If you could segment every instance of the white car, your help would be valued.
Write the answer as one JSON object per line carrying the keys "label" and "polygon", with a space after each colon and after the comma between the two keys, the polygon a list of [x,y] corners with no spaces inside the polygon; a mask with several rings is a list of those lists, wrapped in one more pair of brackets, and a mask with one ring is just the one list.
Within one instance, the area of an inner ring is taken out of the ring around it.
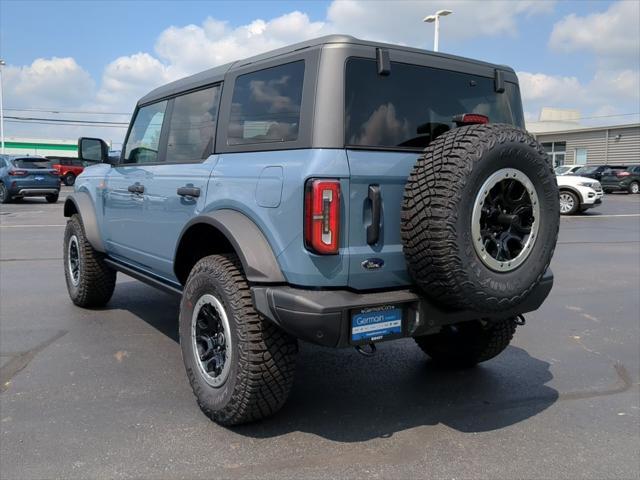
{"label": "white car", "polygon": [[555,167],[554,171],[557,176],[571,175],[575,173],[578,169],[582,168],[585,165],[561,165],[556,167]]}
{"label": "white car", "polygon": [[560,193],[560,215],[571,215],[583,211],[601,204],[604,193],[600,183],[596,180],[590,178],[572,175],[557,175],[557,181]]}

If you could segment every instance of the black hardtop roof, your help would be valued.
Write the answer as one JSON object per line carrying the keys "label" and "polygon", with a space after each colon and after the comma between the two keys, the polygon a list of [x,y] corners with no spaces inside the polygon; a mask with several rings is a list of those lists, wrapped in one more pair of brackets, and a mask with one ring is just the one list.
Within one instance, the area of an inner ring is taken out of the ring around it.
{"label": "black hardtop roof", "polygon": [[225,75],[233,69],[261,61],[292,53],[301,50],[331,44],[359,45],[392,49],[432,56],[497,68],[511,72],[515,72],[509,67],[443,53],[399,45],[362,40],[348,35],[339,35],[335,34],[320,37],[273,50],[251,57],[224,64],[187,77],[168,83],[153,90],[138,101],[138,105],[144,104],[200,87],[206,85],[222,81]]}

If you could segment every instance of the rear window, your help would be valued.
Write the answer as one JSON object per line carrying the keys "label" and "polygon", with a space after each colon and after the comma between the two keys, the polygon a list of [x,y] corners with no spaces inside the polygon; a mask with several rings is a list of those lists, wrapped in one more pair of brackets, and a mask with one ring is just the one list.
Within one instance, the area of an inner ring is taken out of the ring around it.
{"label": "rear window", "polygon": [[298,61],[239,76],[235,82],[227,138],[227,145],[251,144],[294,141],[298,138],[304,74],[304,61]]}
{"label": "rear window", "polygon": [[475,113],[488,116],[491,123],[507,123],[523,127],[524,123],[518,86],[505,81],[505,93],[494,92],[494,79],[474,75],[407,64],[392,62],[390,76],[378,76],[376,60],[353,58],[347,62],[346,75],[345,122],[346,126],[345,143],[350,146],[389,148],[423,148],[439,135],[456,126],[452,119],[456,114]]}
{"label": "rear window", "polygon": [[44,159],[24,158],[13,159],[13,163],[16,168],[31,169],[47,169],[51,168],[51,161]]}

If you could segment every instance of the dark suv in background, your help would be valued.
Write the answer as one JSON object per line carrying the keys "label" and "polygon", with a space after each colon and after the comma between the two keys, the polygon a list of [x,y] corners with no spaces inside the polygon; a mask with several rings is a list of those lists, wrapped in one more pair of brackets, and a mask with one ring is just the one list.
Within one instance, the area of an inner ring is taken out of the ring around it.
{"label": "dark suv in background", "polygon": [[596,179],[596,180],[600,181],[605,171],[612,169],[625,169],[627,166],[619,165],[592,165],[590,166],[585,166],[579,169],[572,174],[574,175]]}
{"label": "dark suv in background", "polygon": [[601,179],[601,183],[605,193],[610,193],[614,191],[626,191],[629,193],[636,194],[640,193],[640,165],[630,165],[625,167],[610,167],[603,172]]}

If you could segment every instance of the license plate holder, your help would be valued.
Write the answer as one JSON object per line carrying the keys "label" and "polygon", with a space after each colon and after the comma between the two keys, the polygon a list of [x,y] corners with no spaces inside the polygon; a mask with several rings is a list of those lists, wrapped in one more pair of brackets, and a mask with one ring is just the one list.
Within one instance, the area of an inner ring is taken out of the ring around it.
{"label": "license plate holder", "polygon": [[404,308],[400,305],[379,305],[381,306],[368,307],[351,311],[350,320],[350,342],[355,345],[366,344],[372,342],[384,341],[402,337],[404,329]]}

